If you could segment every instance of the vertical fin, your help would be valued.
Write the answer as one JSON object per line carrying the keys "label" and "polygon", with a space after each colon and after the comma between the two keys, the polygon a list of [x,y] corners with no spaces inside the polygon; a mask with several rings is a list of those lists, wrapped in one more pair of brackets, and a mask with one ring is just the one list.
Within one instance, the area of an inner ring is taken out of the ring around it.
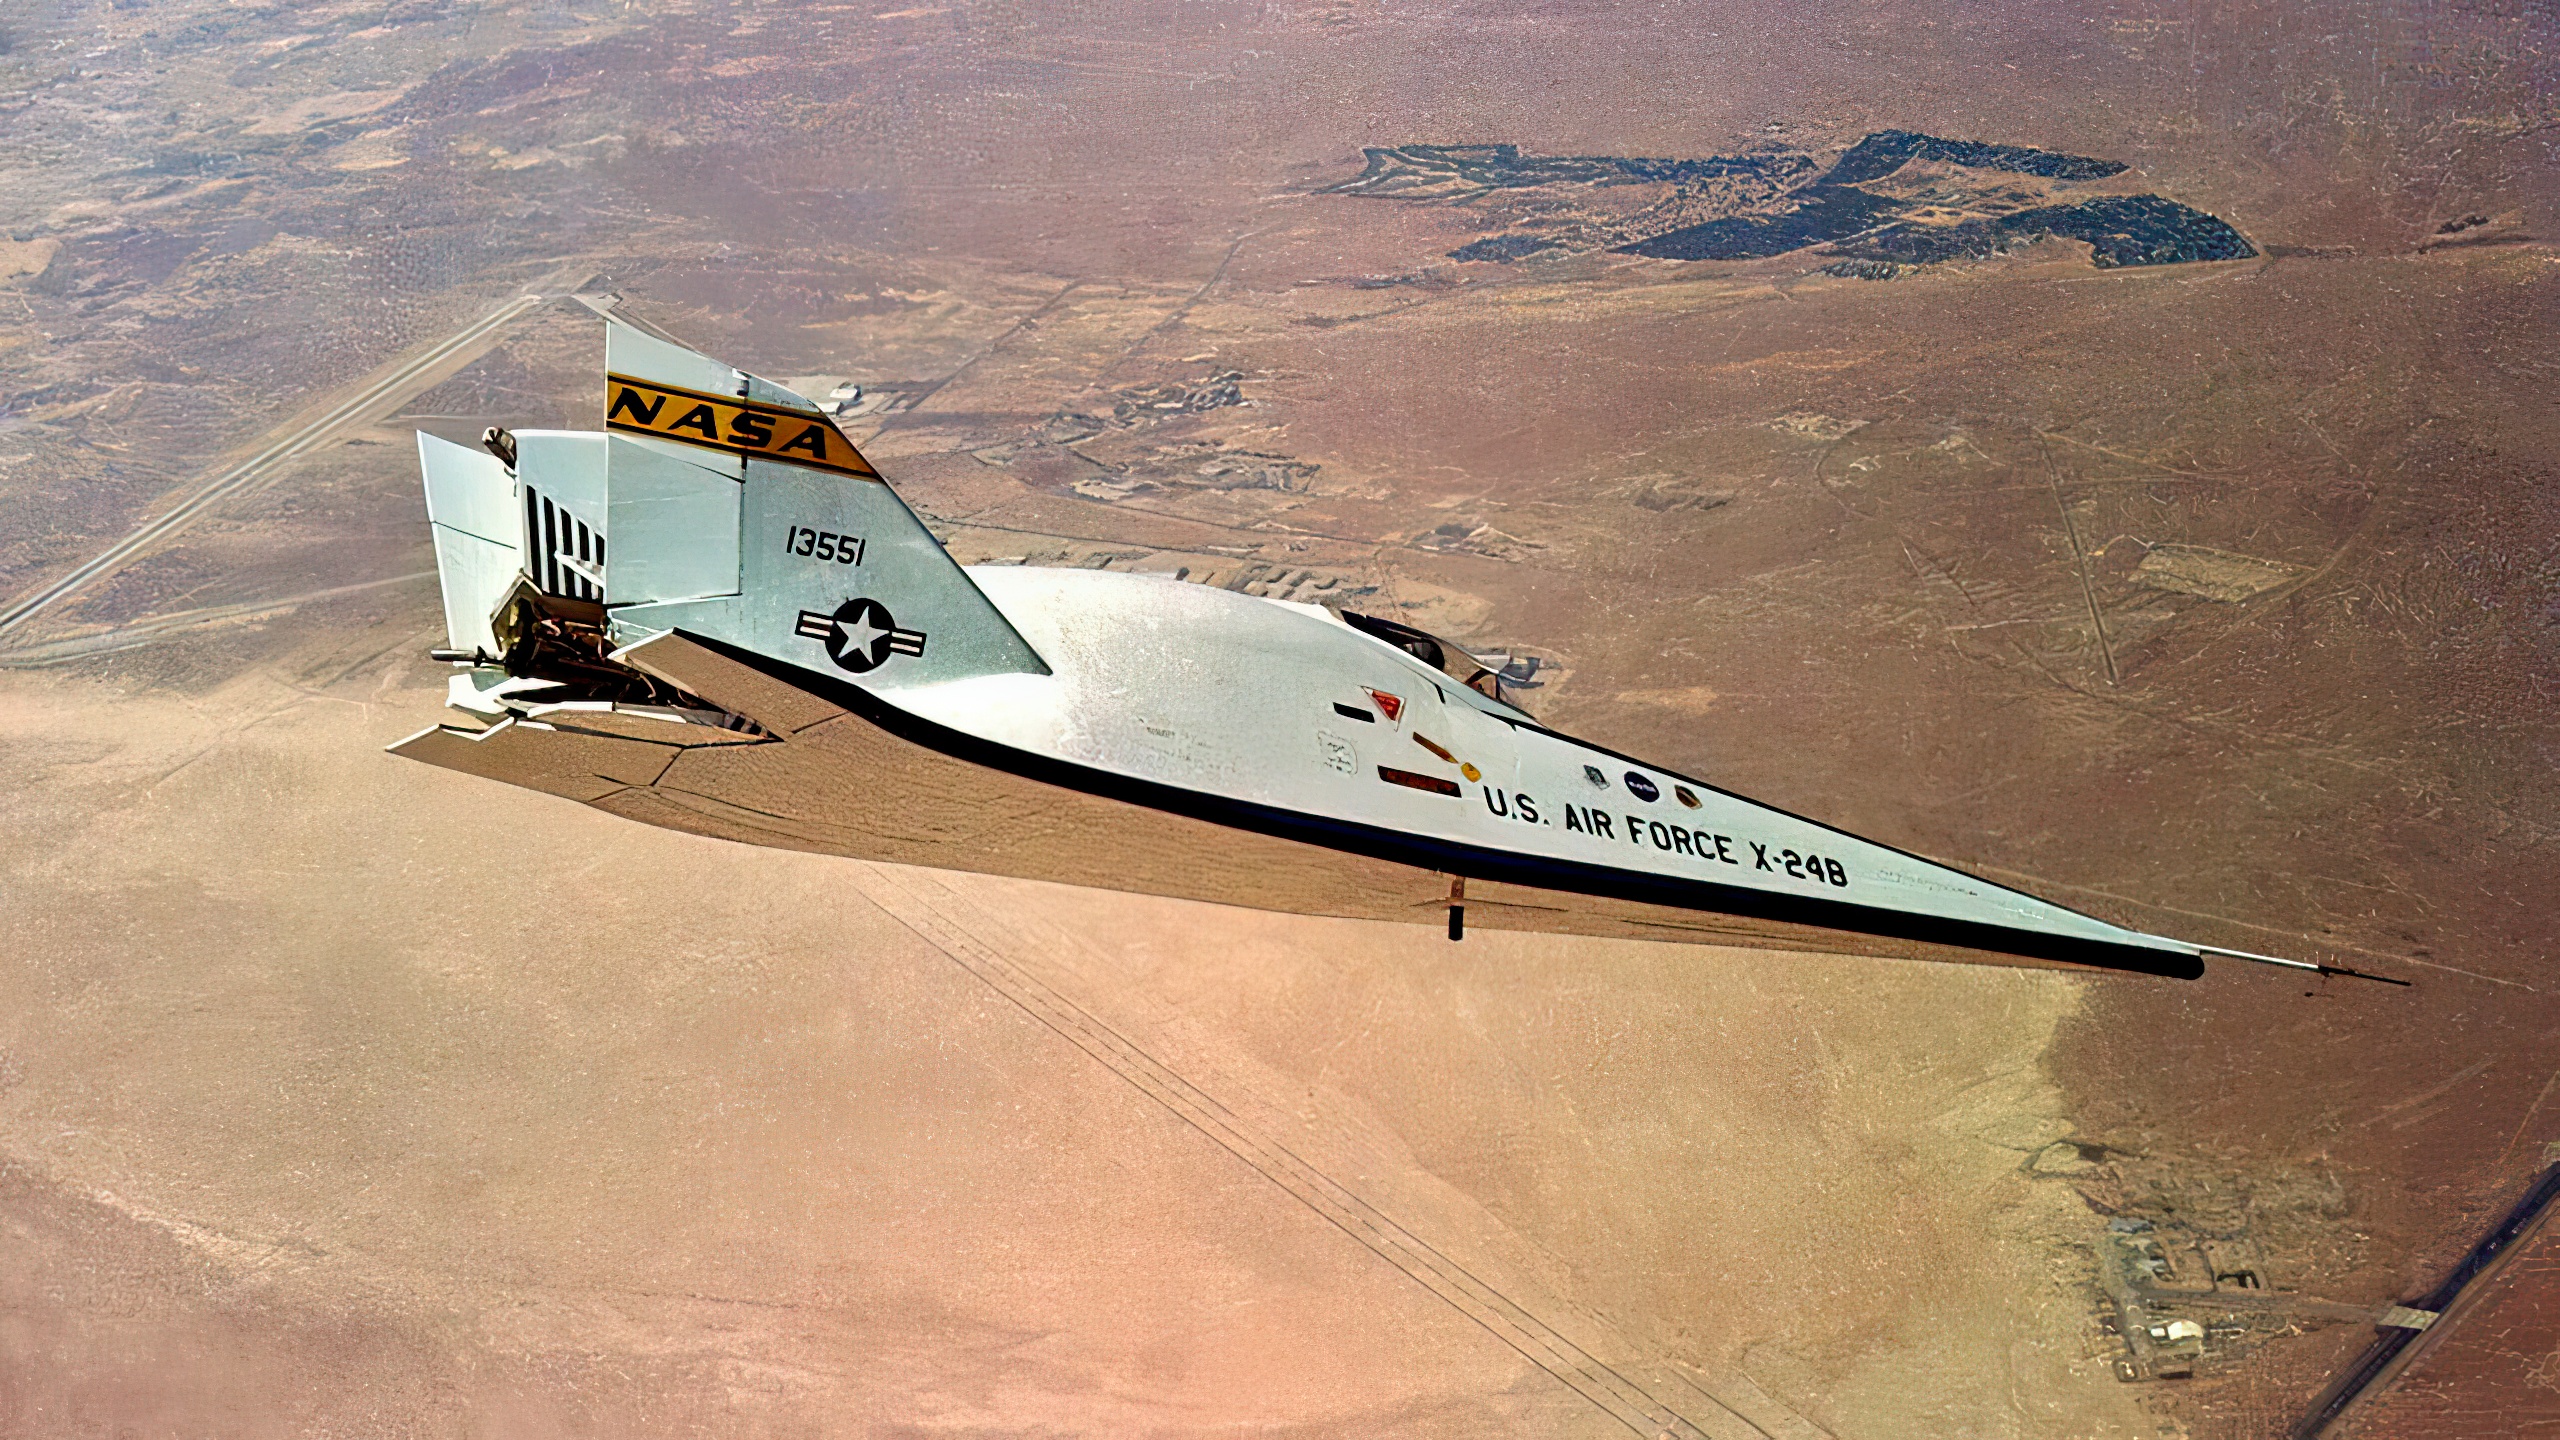
{"label": "vertical fin", "polygon": [[505,465],[490,453],[447,442],[423,431],[418,432],[419,458],[436,557],[449,649],[466,654],[495,654],[502,648],[490,630],[490,612],[511,587],[522,562],[518,546],[519,524],[514,513],[515,484]]}
{"label": "vertical fin", "polygon": [[[608,322],[607,485],[616,552],[666,580],[636,578],[627,603],[618,583],[608,598],[615,638],[627,644],[654,633],[680,628],[823,674],[891,688],[999,673],[1048,673],[1044,662],[818,406],[783,386],[617,323]],[[717,489],[681,484],[679,465],[738,485],[734,530],[715,514]],[[716,579],[734,561],[733,593],[678,597],[646,591]]]}

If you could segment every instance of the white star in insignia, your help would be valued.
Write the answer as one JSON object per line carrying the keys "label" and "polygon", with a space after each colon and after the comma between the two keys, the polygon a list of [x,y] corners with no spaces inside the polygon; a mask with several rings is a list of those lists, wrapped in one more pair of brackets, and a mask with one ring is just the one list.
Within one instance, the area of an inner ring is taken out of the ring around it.
{"label": "white star in insignia", "polygon": [[868,617],[871,612],[867,608],[852,619],[837,619],[836,628],[843,639],[843,649],[848,653],[859,650],[866,652],[880,636],[891,633],[872,624]]}

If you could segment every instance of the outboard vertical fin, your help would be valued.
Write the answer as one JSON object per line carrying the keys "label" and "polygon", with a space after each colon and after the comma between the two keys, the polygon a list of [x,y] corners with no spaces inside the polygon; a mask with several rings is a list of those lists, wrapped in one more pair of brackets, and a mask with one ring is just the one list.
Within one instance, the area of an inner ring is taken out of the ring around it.
{"label": "outboard vertical fin", "polygon": [[448,442],[422,431],[418,432],[419,456],[445,614],[448,647],[461,658],[499,655],[501,648],[491,631],[490,614],[512,586],[523,563],[515,504],[516,485],[506,465],[493,454]]}

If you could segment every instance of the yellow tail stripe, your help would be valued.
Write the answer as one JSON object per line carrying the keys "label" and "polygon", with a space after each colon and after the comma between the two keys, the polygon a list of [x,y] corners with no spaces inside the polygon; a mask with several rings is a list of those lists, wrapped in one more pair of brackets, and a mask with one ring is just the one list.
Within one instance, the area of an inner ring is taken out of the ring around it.
{"label": "yellow tail stripe", "polygon": [[663,439],[754,458],[800,465],[858,478],[877,480],[881,477],[825,415],[668,386],[616,374],[608,374],[605,425],[608,430]]}

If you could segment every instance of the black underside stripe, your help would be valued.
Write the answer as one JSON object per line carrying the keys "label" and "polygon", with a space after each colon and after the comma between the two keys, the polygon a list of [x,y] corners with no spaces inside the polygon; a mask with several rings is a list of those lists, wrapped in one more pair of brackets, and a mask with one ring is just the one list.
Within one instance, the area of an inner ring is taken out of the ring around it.
{"label": "black underside stripe", "polygon": [[1235,828],[1444,873],[1584,895],[1766,920],[2126,972],[2193,980],[2203,973],[2202,958],[2139,946],[1910,913],[1812,896],[1801,896],[1509,852],[1302,813],[1104,772],[976,737],[905,712],[857,686],[680,629],[683,639],[836,705],[903,739],[951,757],[1058,787]]}

